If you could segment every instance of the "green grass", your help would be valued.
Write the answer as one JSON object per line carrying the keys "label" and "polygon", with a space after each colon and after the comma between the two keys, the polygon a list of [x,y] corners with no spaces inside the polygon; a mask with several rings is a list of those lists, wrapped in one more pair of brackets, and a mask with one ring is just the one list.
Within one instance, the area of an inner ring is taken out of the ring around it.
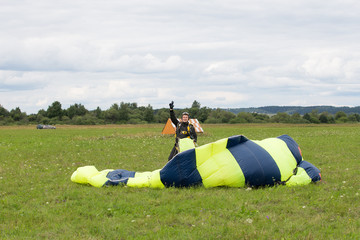
{"label": "green grass", "polygon": [[163,167],[174,142],[174,137],[160,135],[163,125],[75,127],[60,126],[55,130],[36,130],[35,126],[23,127],[0,127],[0,239],[360,239],[359,229],[360,201],[359,165],[360,157],[360,125],[296,125],[269,124],[265,125],[202,125],[206,132],[198,137],[199,146],[232,135],[241,134],[255,140],[287,134],[293,137],[300,145],[304,158],[322,170],[322,183],[292,188],[284,186],[254,189],[218,188],[206,189],[202,187],[177,189],[139,189],[124,187],[114,187],[96,188],[72,183],[69,177],[79,166],[94,165],[100,170],[119,168],[138,171],[154,170]]}

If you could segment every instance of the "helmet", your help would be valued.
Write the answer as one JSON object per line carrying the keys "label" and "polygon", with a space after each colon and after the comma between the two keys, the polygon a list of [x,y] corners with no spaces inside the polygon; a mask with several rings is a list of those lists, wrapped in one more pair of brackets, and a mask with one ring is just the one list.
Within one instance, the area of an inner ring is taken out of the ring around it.
{"label": "helmet", "polygon": [[183,112],[182,115],[186,115],[189,116],[189,113],[187,112]]}

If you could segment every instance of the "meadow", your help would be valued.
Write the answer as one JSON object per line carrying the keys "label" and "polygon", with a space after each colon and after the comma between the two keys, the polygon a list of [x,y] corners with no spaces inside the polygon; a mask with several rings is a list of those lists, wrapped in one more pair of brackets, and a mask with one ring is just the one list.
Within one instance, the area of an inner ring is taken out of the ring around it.
{"label": "meadow", "polygon": [[250,188],[229,188],[223,187],[207,189],[203,187],[155,189],[122,187],[109,187],[97,188],[76,184],[70,181],[71,174],[80,166],[95,165],[98,170],[119,168],[138,171],[148,171],[162,168],[167,162],[167,158],[174,143],[174,137],[161,135],[162,125],[153,124],[147,125],[69,126],[57,126],[57,130],[37,130],[35,126],[17,127],[0,127],[0,239],[360,239],[360,176],[360,124],[317,125],[253,124],[231,125],[203,125],[205,133],[198,135],[199,146],[232,135],[242,134],[250,139],[257,140],[287,134],[294,138],[301,147],[304,158],[320,169],[323,179],[320,183],[299,187],[278,186],[254,189]]}

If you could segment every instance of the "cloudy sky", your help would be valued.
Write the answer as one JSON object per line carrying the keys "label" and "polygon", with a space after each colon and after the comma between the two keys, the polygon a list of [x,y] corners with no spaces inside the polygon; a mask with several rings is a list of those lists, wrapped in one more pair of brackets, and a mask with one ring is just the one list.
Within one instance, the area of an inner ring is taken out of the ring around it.
{"label": "cloudy sky", "polygon": [[194,99],[208,107],[255,107],[273,105],[315,105],[360,106],[360,1],[354,0],[276,0],[272,1],[262,0],[247,1],[243,0],[181,0],[133,0],[129,1],[113,0],[64,0],[60,1],[38,0],[0,0],[0,104],[8,110],[18,107],[29,114],[45,109],[55,101],[59,101],[64,109],[75,103],[82,103],[89,111],[99,107],[106,111],[113,103],[136,102],[140,106],[150,105],[154,108],[168,107],[170,100],[175,100],[175,107],[190,107]]}

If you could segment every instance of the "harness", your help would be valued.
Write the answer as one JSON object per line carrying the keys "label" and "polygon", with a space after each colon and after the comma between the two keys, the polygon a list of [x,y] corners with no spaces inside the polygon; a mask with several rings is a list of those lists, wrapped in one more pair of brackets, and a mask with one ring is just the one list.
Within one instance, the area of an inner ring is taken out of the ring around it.
{"label": "harness", "polygon": [[[193,126],[191,125],[193,124],[189,123],[188,122],[187,131],[176,131],[175,136],[177,139],[178,135],[182,134],[183,135],[187,135],[187,138],[190,138],[190,126]],[[182,122],[179,122],[176,130],[180,129],[178,130],[180,130]]]}

